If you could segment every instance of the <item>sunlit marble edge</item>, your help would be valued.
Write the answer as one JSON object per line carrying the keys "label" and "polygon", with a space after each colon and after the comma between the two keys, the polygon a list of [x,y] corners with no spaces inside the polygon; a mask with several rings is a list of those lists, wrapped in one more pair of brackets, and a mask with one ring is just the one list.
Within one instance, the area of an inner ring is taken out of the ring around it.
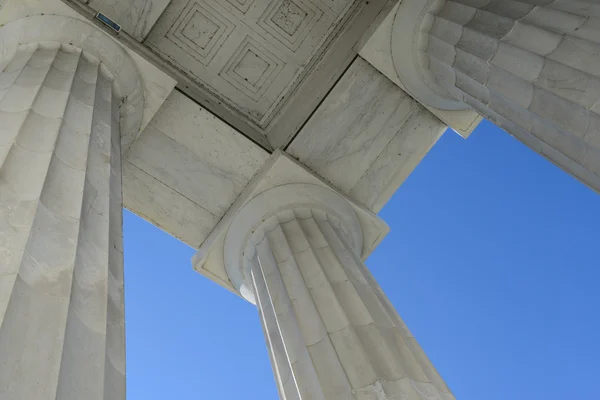
{"label": "sunlit marble edge", "polygon": [[333,187],[324,182],[314,174],[288,155],[280,150],[276,150],[265,163],[262,168],[246,187],[201,245],[192,259],[193,269],[216,283],[238,295],[239,294],[230,281],[227,274],[223,255],[225,238],[229,227],[240,209],[251,200],[260,194],[270,189],[280,186],[293,183],[304,184],[311,184],[330,189],[346,200],[353,208],[360,222],[363,240],[361,258],[365,261],[387,234],[389,230],[388,225],[375,214],[353,201]]}

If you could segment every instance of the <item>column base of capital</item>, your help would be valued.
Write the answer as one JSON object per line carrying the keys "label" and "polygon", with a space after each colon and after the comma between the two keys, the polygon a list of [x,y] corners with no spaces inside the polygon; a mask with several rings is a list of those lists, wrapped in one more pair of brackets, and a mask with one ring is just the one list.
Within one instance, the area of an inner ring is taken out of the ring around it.
{"label": "column base of capital", "polygon": [[[258,173],[250,182],[238,198],[202,244],[192,260],[193,268],[201,274],[234,293],[254,303],[254,294],[240,283],[240,276],[232,276],[232,264],[240,263],[246,240],[251,236],[253,230],[266,219],[285,209],[300,208],[317,208],[336,215],[357,252],[364,261],[389,232],[389,228],[385,222],[369,210],[353,201],[332,187],[281,150],[276,150]],[[232,246],[237,246],[235,251],[231,251]]]}

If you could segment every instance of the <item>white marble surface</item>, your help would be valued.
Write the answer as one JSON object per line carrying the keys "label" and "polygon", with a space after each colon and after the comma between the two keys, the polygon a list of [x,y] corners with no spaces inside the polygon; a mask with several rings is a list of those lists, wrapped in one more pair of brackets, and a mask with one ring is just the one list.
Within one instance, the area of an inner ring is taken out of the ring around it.
{"label": "white marble surface", "polygon": [[[400,1],[390,12],[380,25],[362,47],[357,49],[359,55],[371,64],[392,81],[405,90],[406,86],[401,81],[397,74],[391,50],[392,42],[392,34],[395,16],[401,3]],[[441,120],[463,137],[468,137],[481,120],[479,114],[472,110],[463,110],[451,111],[438,109],[425,104],[426,107]],[[406,62],[412,62],[411,49],[406,49]]]}
{"label": "white marble surface", "polygon": [[[229,280],[225,267],[224,251],[225,237],[234,217],[241,208],[250,201],[268,190],[286,185],[295,184],[315,185],[324,188],[336,190],[288,155],[277,149],[265,163],[260,171],[254,177],[201,245],[193,260],[194,269],[235,293],[239,294]],[[365,260],[383,239],[389,230],[386,224],[372,212],[346,197],[347,202],[351,205],[359,221],[362,237],[361,256]],[[299,193],[296,199],[302,199],[308,193]]]}
{"label": "white marble surface", "polygon": [[538,6],[528,5],[517,10],[510,4],[500,4],[482,14],[479,4],[455,0],[446,2],[441,8],[431,8],[435,17],[429,30],[423,32],[429,43],[425,50],[429,61],[428,68],[434,78],[434,82],[464,104],[469,106],[523,142],[540,151],[539,141],[552,148],[555,152],[542,151],[543,155],[595,190],[600,192],[600,70],[600,19],[595,17],[594,8],[582,8],[582,2],[548,2]]}
{"label": "white marble surface", "polygon": [[[281,210],[293,210],[300,211],[326,214],[328,218],[348,243],[348,247],[358,258],[370,251],[370,246],[364,249],[363,227],[352,203],[332,189],[321,185],[301,183],[287,183],[282,185],[269,188],[250,199],[238,209],[233,206],[230,215],[235,211],[235,215],[227,229],[223,247],[224,262],[228,277],[233,285],[244,298],[255,304],[257,299],[252,295],[253,289],[252,283],[249,279],[248,268],[254,254],[254,245],[258,242],[248,237],[254,234],[258,234],[259,228],[263,223]],[[379,234],[387,233],[387,226],[371,213],[372,220],[380,225],[381,229]],[[217,246],[214,250],[221,249]],[[368,236],[372,233],[367,231]]]}
{"label": "white marble surface", "polygon": [[[141,132],[161,106],[176,84],[175,80],[145,60],[130,49],[122,47],[128,53],[139,73],[144,94],[144,107],[140,131]],[[70,17],[89,24],[87,20],[61,1],[62,0],[4,0],[4,6],[0,11],[0,26],[21,18],[33,15],[57,15]],[[105,34],[107,38],[121,46],[119,42]]]}
{"label": "white marble surface", "polygon": [[198,247],[210,232],[213,226],[218,222],[219,218],[191,200],[172,189],[157,179],[125,160],[123,160],[123,197],[124,207],[150,222],[174,237],[194,248]]}
{"label": "white marble surface", "polygon": [[[138,70],[126,51],[109,36],[97,28],[80,20],[60,15],[33,15],[11,21],[0,27],[0,52],[3,58],[16,50],[17,46],[31,43],[44,42],[73,45],[98,58],[109,70],[114,71],[113,75],[115,82],[115,92],[122,102],[120,109],[121,137],[125,147],[131,143],[139,132],[143,118],[145,97],[143,87]],[[9,12],[5,7],[2,12]]]}
{"label": "white marble surface", "polygon": [[285,399],[309,398],[314,399],[358,400],[391,399],[431,400],[454,399],[449,389],[426,356],[368,270],[341,233],[335,217],[321,210],[311,209],[309,204],[302,204],[306,208],[286,209],[267,219],[249,236],[244,257],[248,260],[246,274],[255,295],[279,391]]}
{"label": "white marble surface", "polygon": [[[288,1],[258,0],[248,1],[226,0],[172,0],[146,39],[144,44],[186,73],[214,97],[219,106],[227,107],[260,129],[266,129],[278,112],[325,50],[327,45],[339,32],[338,26],[361,2],[357,0],[300,0]],[[117,2],[114,0],[93,0],[97,2]]]}
{"label": "white marble surface", "polygon": [[364,60],[358,58],[338,83],[289,147],[288,152],[344,192],[348,193],[401,128],[417,107],[417,103]]}
{"label": "white marble surface", "polygon": [[124,157],[124,201],[126,207],[193,247],[198,247],[269,156],[266,152],[180,93],[175,90]]}
{"label": "white marble surface", "polygon": [[170,2],[172,0],[89,0],[88,5],[95,10],[101,12],[122,26],[122,29],[139,41],[143,41]]}
{"label": "white marble surface", "polygon": [[172,78],[145,60],[135,52],[129,50],[128,52],[136,65],[140,74],[145,95],[144,112],[140,129],[140,134],[145,129],[154,116],[161,108],[171,92],[172,92],[177,82]]}
{"label": "white marble surface", "polygon": [[128,162],[161,181],[181,195],[192,200],[217,216],[223,214],[245,186],[192,152],[188,149],[159,131],[151,124],[145,130],[131,148],[126,157]]}
{"label": "white marble surface", "polygon": [[186,148],[209,164],[224,172],[234,181],[244,184],[251,178],[262,165],[266,159],[266,152],[252,143],[239,133],[209,112],[190,100],[179,92],[174,92],[165,102],[164,106],[157,114],[152,123],[155,128]]}
{"label": "white marble surface", "polygon": [[438,118],[419,104],[367,62],[358,57],[288,148],[289,153],[346,194],[377,213],[447,128]]}
{"label": "white marble surface", "polygon": [[0,357],[0,399],[64,400],[109,398],[116,400],[125,400],[125,361],[120,132],[120,99],[116,92],[112,74],[99,60],[73,46],[47,43],[22,45],[0,74],[0,194]]}
{"label": "white marble surface", "polygon": [[371,210],[378,212],[385,205],[400,186],[408,177],[438,140],[446,129],[445,125],[436,118],[432,118],[431,112],[418,104],[414,113],[410,116],[401,129],[378,156],[365,173],[356,183],[349,193],[350,197],[358,200]]}

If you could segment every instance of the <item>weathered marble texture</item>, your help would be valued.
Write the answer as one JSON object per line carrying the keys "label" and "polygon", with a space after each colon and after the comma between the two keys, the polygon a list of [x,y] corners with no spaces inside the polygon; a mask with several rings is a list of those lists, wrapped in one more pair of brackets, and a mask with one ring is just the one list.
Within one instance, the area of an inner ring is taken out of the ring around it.
{"label": "weathered marble texture", "polygon": [[219,219],[200,205],[179,193],[153,176],[124,159],[123,164],[123,201],[126,208],[178,239],[192,247],[198,247],[210,232]]}
{"label": "weathered marble texture", "polygon": [[172,0],[83,0],[92,8],[105,14],[122,26],[123,30],[135,38],[139,41],[143,41],[170,2]]}
{"label": "weathered marble texture", "polygon": [[[200,246],[192,261],[195,270],[236,294],[240,294],[242,279],[232,278],[242,276],[241,267],[233,258],[242,253],[243,248],[232,249],[228,244],[234,242],[241,246],[246,239],[246,233],[254,228],[246,226],[249,222],[254,227],[258,227],[262,218],[271,215],[272,210],[287,209],[289,204],[317,204],[331,213],[338,215],[340,220],[346,220],[353,234],[349,234],[362,259],[366,260],[383,239],[389,231],[389,227],[371,211],[354,201],[343,196],[335,189],[287,154],[277,149],[265,163],[261,169],[253,178],[205,239]],[[245,226],[235,227],[231,224],[236,222]]]}
{"label": "weathered marble texture", "polygon": [[446,130],[446,125],[397,86],[366,61],[358,57],[288,148],[289,153],[350,197],[377,213]]}
{"label": "weathered marble texture", "polygon": [[483,115],[594,189],[600,192],[600,4],[594,1],[534,0],[505,1],[499,0],[447,0],[436,13],[428,34],[427,54],[429,58],[429,69],[435,77],[437,83],[456,98],[466,103]]}
{"label": "weathered marble texture", "polygon": [[124,157],[124,205],[130,210],[148,220],[194,248],[199,246],[268,157],[268,153],[250,141],[179,92],[174,91]]}
{"label": "weathered marble texture", "polygon": [[55,44],[21,46],[8,63],[3,63],[0,81],[0,398],[14,400],[51,400],[58,399],[123,400],[125,396],[125,363],[120,135],[120,100],[113,89],[113,78],[104,65],[75,47]]}
{"label": "weathered marble texture", "polygon": [[[399,64],[411,64],[415,63],[414,57],[410,56],[414,42],[406,39],[407,46],[397,50],[403,56],[398,59],[393,57],[392,49],[399,45],[397,38],[393,37],[393,33],[397,33],[395,23],[402,24],[406,32],[402,32],[403,35],[411,36],[409,32],[416,22],[414,17],[409,25],[403,21],[396,21],[397,14],[404,16],[408,0],[404,0],[396,3],[372,34],[366,35],[362,42],[357,45],[356,50],[363,59],[367,61],[398,86],[409,94],[451,128],[466,139],[478,125],[482,117],[468,106],[463,110],[448,110],[434,107],[422,99],[417,92],[413,92],[409,89],[415,82],[401,79],[397,71]],[[405,18],[410,21],[410,15]],[[421,0],[421,8],[423,3]]]}
{"label": "weathered marble texture", "polygon": [[310,71],[339,31],[337,25],[358,6],[358,2],[350,0],[328,1],[287,1],[255,0],[246,2],[205,0],[194,1],[182,0],[172,0],[144,42],[154,52],[183,71],[198,85],[211,94],[213,107],[226,107],[246,120],[251,126],[264,132],[277,115],[281,108]]}
{"label": "weathered marble texture", "polygon": [[[138,70],[124,49],[104,32],[89,24],[76,19],[57,15],[34,15],[14,20],[0,27],[0,53],[3,58],[8,57],[16,50],[17,46],[23,44],[44,42],[67,43],[82,49],[100,59],[109,70],[114,72],[113,76],[116,83],[117,95],[123,103],[120,109],[121,136],[124,147],[128,147],[139,133],[143,118],[145,101],[144,88],[142,84]],[[1,13],[10,13],[11,9],[5,7]]]}
{"label": "weathered marble texture", "polygon": [[253,234],[243,256],[249,259],[247,275],[251,277],[281,399],[365,400],[388,399],[423,400],[429,399],[450,400],[454,397],[358,256],[348,244],[329,215],[321,211],[303,208],[283,211],[265,221]]}
{"label": "weathered marble texture", "polygon": [[[130,83],[132,88],[126,89],[124,95],[129,96],[128,104],[141,97],[143,101],[139,102],[139,107],[143,106],[141,122],[136,130],[128,134],[122,131],[122,148],[124,152],[138,135],[144,129],[163,103],[176,84],[175,80],[129,48],[123,46],[115,38],[105,34],[90,24],[85,17],[79,14],[61,0],[4,0],[4,7],[0,11],[0,26],[17,24],[15,31],[23,34],[18,39],[20,43],[43,41],[62,41],[67,44],[74,37],[86,44],[79,46],[98,56],[103,55],[109,59],[126,60],[132,64],[134,73],[139,75],[139,78],[132,78],[130,72],[132,68],[121,65],[113,69],[116,80]],[[140,86],[143,90],[143,96],[133,96],[136,80],[140,81]],[[1,37],[9,40],[11,36],[3,33]],[[131,111],[133,107],[128,105],[127,109]],[[11,39],[4,43],[11,44]],[[126,87],[120,84],[121,89]]]}

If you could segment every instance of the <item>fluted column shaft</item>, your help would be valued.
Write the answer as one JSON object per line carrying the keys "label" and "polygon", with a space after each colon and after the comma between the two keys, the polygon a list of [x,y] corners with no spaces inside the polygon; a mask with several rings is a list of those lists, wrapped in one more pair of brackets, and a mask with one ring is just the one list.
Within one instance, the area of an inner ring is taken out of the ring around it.
{"label": "fluted column shaft", "polygon": [[251,277],[281,399],[371,400],[388,399],[454,399],[449,390],[404,324],[361,260],[354,254],[330,217],[322,212],[306,209],[287,210],[267,220],[254,233],[244,256],[249,260],[246,273]]}
{"label": "fluted column shaft", "polygon": [[600,3],[593,0],[446,0],[437,10],[428,34],[428,67],[438,84],[444,88],[454,97],[468,104],[483,115],[596,190],[600,191]]}
{"label": "fluted column shaft", "polygon": [[0,77],[0,398],[10,400],[123,400],[125,396],[125,372],[121,171],[119,117],[120,100],[114,95],[112,76],[99,61],[71,46],[46,44],[21,46],[10,61],[2,63]]}

